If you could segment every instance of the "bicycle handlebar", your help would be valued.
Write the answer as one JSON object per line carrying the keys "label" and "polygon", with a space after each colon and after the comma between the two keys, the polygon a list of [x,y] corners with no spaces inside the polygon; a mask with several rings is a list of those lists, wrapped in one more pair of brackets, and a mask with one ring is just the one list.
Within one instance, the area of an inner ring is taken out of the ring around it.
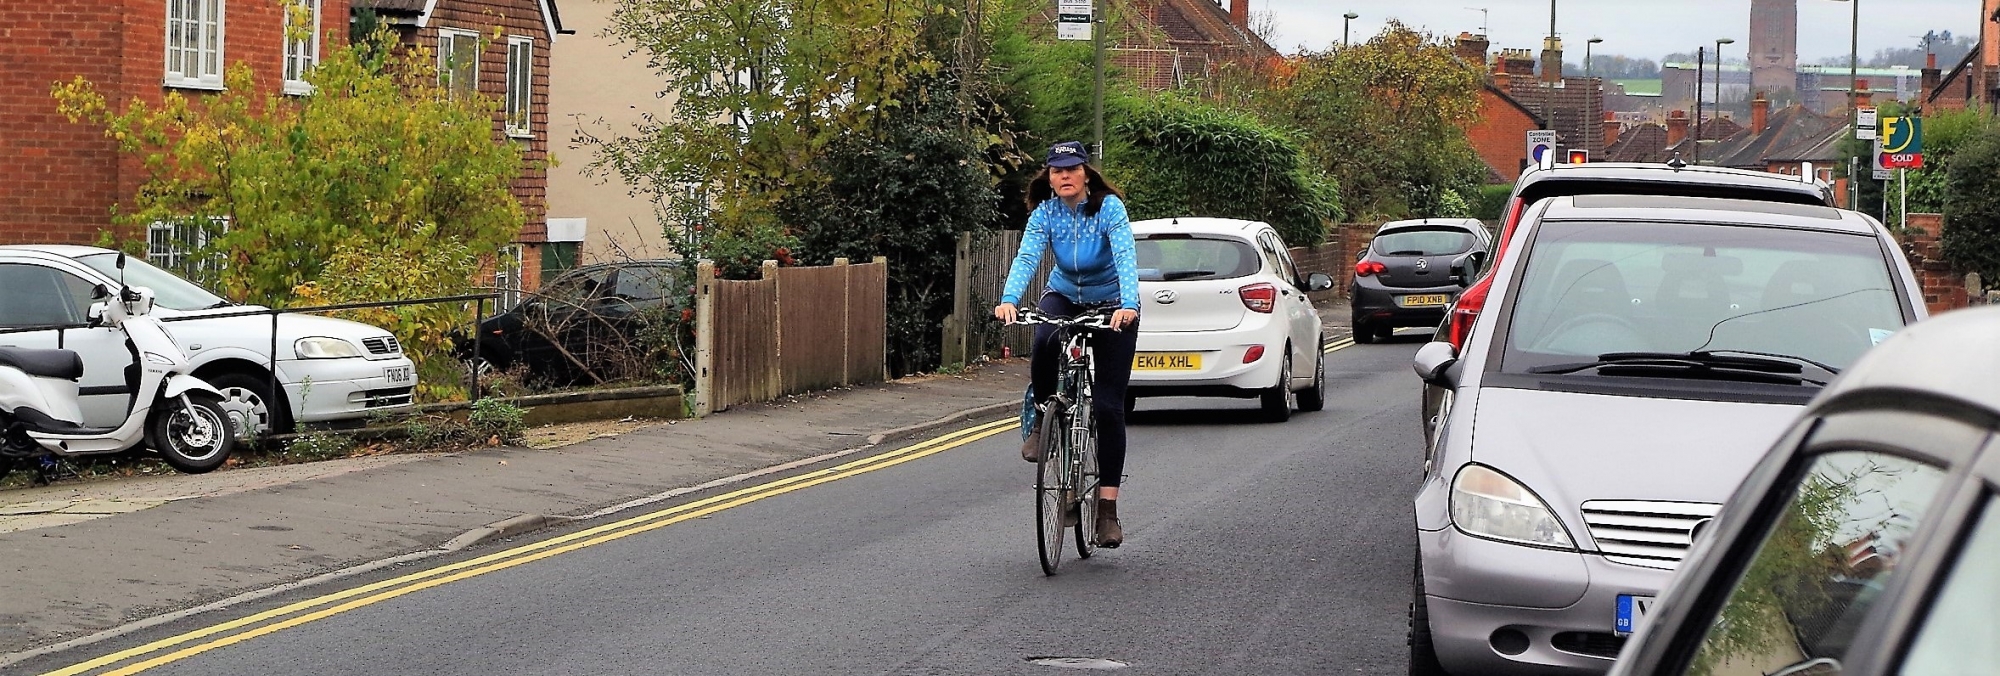
{"label": "bicycle handlebar", "polygon": [[1033,309],[1023,308],[1018,310],[1016,323],[1024,325],[1047,324],[1059,327],[1077,327],[1106,330],[1111,328],[1110,320],[1115,311],[1111,309],[1093,310],[1071,317],[1060,317],[1048,315]]}

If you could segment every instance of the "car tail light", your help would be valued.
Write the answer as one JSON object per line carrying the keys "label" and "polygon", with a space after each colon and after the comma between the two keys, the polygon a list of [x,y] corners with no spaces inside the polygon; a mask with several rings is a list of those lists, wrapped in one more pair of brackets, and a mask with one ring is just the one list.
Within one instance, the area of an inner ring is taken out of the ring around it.
{"label": "car tail light", "polygon": [[1275,307],[1278,290],[1274,285],[1267,283],[1259,283],[1239,288],[1239,295],[1243,303],[1249,310],[1260,313],[1272,313]]}
{"label": "car tail light", "polygon": [[1488,275],[1461,292],[1446,316],[1444,330],[1440,332],[1446,340],[1459,350],[1463,351],[1473,324],[1481,311],[1490,289],[1492,276]]}
{"label": "car tail light", "polygon": [[1357,263],[1355,267],[1355,275],[1365,277],[1386,272],[1386,265],[1378,261],[1365,260]]}
{"label": "car tail light", "polygon": [[1265,354],[1265,346],[1261,345],[1252,345],[1246,352],[1241,362],[1247,364],[1257,362]]}

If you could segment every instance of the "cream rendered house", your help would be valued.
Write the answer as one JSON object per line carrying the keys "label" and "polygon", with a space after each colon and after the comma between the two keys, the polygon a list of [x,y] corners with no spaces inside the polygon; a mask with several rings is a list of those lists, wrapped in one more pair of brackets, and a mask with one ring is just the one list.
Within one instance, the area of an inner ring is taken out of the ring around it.
{"label": "cream rendered house", "polygon": [[548,206],[549,240],[577,242],[577,261],[583,264],[630,259],[657,259],[671,256],[650,201],[630,194],[627,185],[616,175],[596,177],[585,174],[595,157],[593,148],[574,142],[580,131],[599,137],[628,134],[645,114],[668,115],[676,99],[657,96],[662,87],[660,78],[637,56],[628,57],[629,46],[603,35],[616,5],[608,0],[569,0],[563,4],[563,24],[576,33],[566,38],[562,50],[552,51],[553,70],[564,75],[551,81],[548,120],[551,145],[555,150],[556,164],[548,169]]}

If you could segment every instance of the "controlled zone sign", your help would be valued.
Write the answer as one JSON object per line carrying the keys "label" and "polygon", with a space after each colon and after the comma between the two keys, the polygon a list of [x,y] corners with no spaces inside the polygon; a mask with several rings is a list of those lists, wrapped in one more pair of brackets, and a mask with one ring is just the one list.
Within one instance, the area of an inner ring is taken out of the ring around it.
{"label": "controlled zone sign", "polygon": [[1922,119],[1914,117],[1882,117],[1881,136],[1882,136],[1880,162],[1883,167],[1891,169],[1923,168]]}
{"label": "controlled zone sign", "polygon": [[1527,153],[1530,160],[1539,165],[1544,155],[1555,151],[1557,136],[1555,130],[1529,130],[1527,134]]}

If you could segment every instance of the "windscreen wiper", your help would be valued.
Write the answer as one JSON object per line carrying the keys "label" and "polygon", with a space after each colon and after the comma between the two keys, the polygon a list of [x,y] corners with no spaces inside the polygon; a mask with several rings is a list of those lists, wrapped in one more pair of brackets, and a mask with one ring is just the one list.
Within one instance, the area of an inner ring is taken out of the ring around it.
{"label": "windscreen wiper", "polygon": [[[1676,353],[1672,352],[1617,352],[1598,355],[1596,361],[1542,366],[1529,369],[1529,373],[1551,375],[1567,374],[1594,369],[1601,375],[1614,375],[1726,380],[1792,385],[1809,384],[1823,386],[1827,382],[1802,376],[1803,366],[1810,365],[1836,372],[1809,360],[1781,355],[1773,357],[1730,350]],[[1732,352],[1728,356],[1717,352]]]}
{"label": "windscreen wiper", "polygon": [[1166,273],[1161,276],[1162,281],[1173,281],[1198,277],[1211,276],[1215,274],[1215,271],[1203,270],[1184,270]]}

